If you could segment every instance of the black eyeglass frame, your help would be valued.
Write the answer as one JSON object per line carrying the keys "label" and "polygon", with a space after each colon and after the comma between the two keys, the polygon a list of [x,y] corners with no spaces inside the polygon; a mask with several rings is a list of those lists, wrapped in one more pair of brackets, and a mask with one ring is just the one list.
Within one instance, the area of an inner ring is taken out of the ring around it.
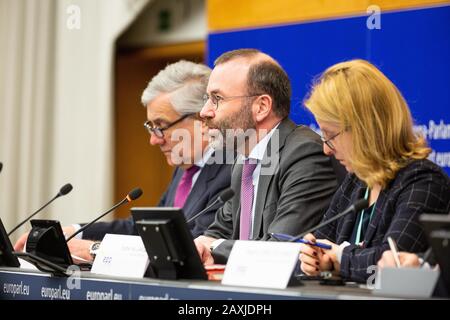
{"label": "black eyeglass frame", "polygon": [[160,138],[164,138],[164,131],[179,123],[185,119],[195,114],[191,113],[190,114],[186,114],[182,116],[173,122],[163,127],[156,127],[152,126],[150,121],[145,121],[144,126],[147,130],[149,134],[153,133],[156,137]]}
{"label": "black eyeglass frame", "polygon": [[204,102],[205,106],[207,102],[210,101],[215,108],[214,110],[216,111],[218,110],[220,101],[224,101],[241,98],[248,98],[257,97],[263,95],[262,93],[258,94],[248,95],[236,96],[220,97],[214,94],[208,95],[210,94],[205,93],[203,97]]}
{"label": "black eyeglass frame", "polygon": [[343,130],[339,132],[331,137],[327,139],[326,139],[322,136],[320,137],[323,143],[327,145],[331,150],[335,151],[335,148],[333,144],[332,145],[332,140],[333,140],[338,136],[344,132],[346,130]]}

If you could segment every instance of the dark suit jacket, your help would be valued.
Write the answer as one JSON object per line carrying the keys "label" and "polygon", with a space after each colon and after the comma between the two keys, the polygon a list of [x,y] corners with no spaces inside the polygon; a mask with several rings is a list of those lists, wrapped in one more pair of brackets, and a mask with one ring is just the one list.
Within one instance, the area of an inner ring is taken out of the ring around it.
{"label": "dark suit jacket", "polygon": [[[266,163],[270,156],[269,151],[273,149],[279,160],[275,162],[275,171],[269,175],[260,175],[256,199],[254,223],[252,239],[257,240],[271,240],[270,233],[275,232],[296,235],[315,225],[321,220],[329,205],[332,197],[337,188],[336,176],[334,172],[329,158],[324,155],[320,137],[306,126],[298,126],[286,117],[277,128],[277,133],[272,136],[267,147],[262,163]],[[228,239],[213,250],[212,254],[216,263],[226,263],[234,241],[239,238],[240,214],[240,191],[242,168],[242,164],[235,164],[232,174],[231,186],[235,193],[235,197],[226,202],[224,206],[218,210],[214,223],[210,226],[204,234],[214,238]],[[276,145],[276,135],[280,136],[278,145]]]}
{"label": "dark suit jacket", "polygon": [[[230,187],[231,165],[223,164],[205,164],[200,173],[183,207],[183,211],[187,220],[192,216],[199,212],[216,200],[221,191]],[[131,217],[127,219],[121,219],[110,222],[99,222],[94,224],[83,232],[83,239],[101,240],[106,233],[120,234],[137,235],[137,231]],[[213,222],[215,213],[220,205],[213,207],[188,225],[194,238],[202,234],[207,227]],[[162,197],[158,205],[162,207],[172,207],[173,205],[176,191],[184,170],[177,168],[174,173],[172,180],[167,190]]]}
{"label": "dark suit jacket", "polygon": [[[340,271],[343,278],[364,282],[372,274],[367,271],[368,266],[376,265],[385,250],[389,250],[387,237],[391,236],[397,243],[399,250],[416,253],[425,251],[428,245],[424,231],[418,220],[418,216],[422,213],[448,213],[450,209],[450,180],[440,167],[428,160],[414,160],[404,168],[400,170],[395,178],[380,194],[377,200],[374,214],[365,233],[363,249],[353,244],[343,249]],[[367,186],[353,174],[349,174],[333,198],[332,203],[323,220],[327,220],[344,210],[357,200],[363,198]],[[314,233],[318,239],[325,238],[338,244],[350,239],[357,215],[356,213],[351,213],[325,226]]]}

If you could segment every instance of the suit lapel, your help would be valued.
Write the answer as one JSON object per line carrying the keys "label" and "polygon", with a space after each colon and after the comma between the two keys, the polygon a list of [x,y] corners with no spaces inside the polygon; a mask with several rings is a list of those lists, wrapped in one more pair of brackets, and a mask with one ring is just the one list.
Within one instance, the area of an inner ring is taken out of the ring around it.
{"label": "suit lapel", "polygon": [[220,168],[220,166],[214,165],[210,165],[206,164],[202,169],[197,179],[188,196],[184,205],[183,210],[187,218],[194,214],[195,214],[199,211],[196,207],[199,202],[198,200],[206,194],[210,183],[217,174],[217,172]]}
{"label": "suit lapel", "polygon": [[[336,243],[340,244],[345,241],[349,241],[352,235],[353,230],[356,223],[356,219],[359,212],[348,214],[339,222],[340,226],[338,226],[336,230],[339,230],[339,234],[336,235]],[[363,198],[366,187],[360,180],[356,180],[355,184],[356,183],[354,195],[351,199],[347,206],[351,205],[357,200]],[[348,208],[340,208],[341,212],[342,211]]]}
{"label": "suit lapel", "polygon": [[258,238],[262,224],[263,216],[263,211],[266,203],[269,185],[274,175],[260,175],[259,177],[258,188],[256,198],[253,199],[256,201],[255,208],[255,213],[253,226],[253,230],[252,239]]}
{"label": "suit lapel", "polygon": [[233,202],[236,203],[236,210],[232,210],[232,221],[237,221],[233,225],[233,239],[239,239],[240,223],[240,217],[241,203],[240,199],[241,189],[241,185],[243,165],[236,163],[232,172],[231,183],[232,188],[235,192],[234,198]]}
{"label": "suit lapel", "polygon": [[168,191],[166,203],[163,205],[169,207],[173,207],[174,205],[174,201],[178,185],[179,184],[181,179],[184,172],[184,170],[177,168]]}
{"label": "suit lapel", "polygon": [[[254,197],[254,201],[256,201],[255,208],[255,213],[254,217],[252,239],[258,238],[262,226],[263,214],[269,192],[268,191],[271,182],[279,167],[280,152],[284,146],[287,136],[297,127],[294,122],[286,118],[280,124],[274,132],[267,145],[261,164],[261,169],[259,177],[258,187],[256,197]],[[242,168],[240,172],[242,173]]]}
{"label": "suit lapel", "polygon": [[364,246],[367,246],[373,238],[374,236],[383,213],[383,208],[385,207],[385,203],[387,199],[386,194],[386,193],[383,189],[380,193],[376,202],[374,215],[373,216],[367,228],[366,234],[364,238]]}

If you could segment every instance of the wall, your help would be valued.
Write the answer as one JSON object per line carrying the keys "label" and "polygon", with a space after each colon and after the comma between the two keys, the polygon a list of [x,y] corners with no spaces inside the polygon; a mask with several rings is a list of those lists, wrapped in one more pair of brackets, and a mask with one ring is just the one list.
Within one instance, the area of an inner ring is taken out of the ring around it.
{"label": "wall", "polygon": [[[211,66],[215,58],[225,51],[245,47],[254,47],[268,53],[277,59],[287,71],[292,81],[293,89],[293,97],[291,107],[291,118],[298,123],[305,123],[317,128],[313,119],[302,107],[302,101],[310,86],[312,78],[331,65],[340,61],[356,58],[367,59],[376,65],[399,87],[409,104],[418,129],[424,132],[433,150],[430,158],[450,172],[450,1],[415,0],[367,1],[330,0],[316,1],[300,0],[260,1],[209,0],[208,5],[208,62]],[[373,10],[367,14],[367,8],[375,3],[381,11],[379,18],[381,28],[369,29],[367,25],[374,26]]]}
{"label": "wall", "polygon": [[159,45],[176,44],[199,41],[204,41],[207,35],[207,31],[205,7],[205,0],[154,0],[145,9],[140,16],[119,40],[118,43],[120,47],[147,47],[151,45]]}

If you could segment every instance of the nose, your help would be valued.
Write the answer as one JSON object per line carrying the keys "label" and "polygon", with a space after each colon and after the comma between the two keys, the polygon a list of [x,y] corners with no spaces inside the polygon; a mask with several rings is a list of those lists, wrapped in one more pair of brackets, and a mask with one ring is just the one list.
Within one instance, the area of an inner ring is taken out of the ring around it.
{"label": "nose", "polygon": [[152,133],[150,136],[150,144],[154,146],[155,145],[160,145],[164,144],[164,138],[160,138],[156,136],[156,135]]}
{"label": "nose", "polygon": [[203,107],[200,112],[200,117],[203,118],[213,118],[215,117],[215,113],[213,107],[212,109],[211,102],[210,104],[208,100]]}
{"label": "nose", "polygon": [[330,156],[334,154],[334,150],[329,147],[326,143],[323,143],[323,151],[325,155]]}

